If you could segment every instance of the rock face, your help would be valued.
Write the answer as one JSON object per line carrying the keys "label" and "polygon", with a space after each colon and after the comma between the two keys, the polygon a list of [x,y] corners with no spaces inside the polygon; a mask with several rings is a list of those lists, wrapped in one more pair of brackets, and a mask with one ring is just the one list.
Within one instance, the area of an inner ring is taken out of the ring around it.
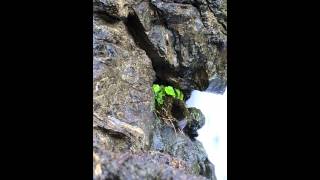
{"label": "rock face", "polygon": [[166,154],[152,151],[153,152],[139,153],[133,154],[129,152],[121,154],[122,155],[109,152],[98,151],[93,154],[94,163],[93,166],[94,179],[130,179],[134,180],[147,179],[171,179],[184,180],[188,179],[193,180],[204,180],[207,178],[193,175],[188,175],[184,173],[188,168],[184,162],[178,159]]}
{"label": "rock face", "polygon": [[93,0],[93,131],[93,179],[215,179],[214,166],[208,159],[201,143],[190,136],[191,132],[195,133],[205,122],[203,115],[196,109],[188,109],[189,114],[180,125],[186,127],[181,131],[176,131],[155,114],[154,96],[152,90],[152,83],[157,82],[173,86],[182,90],[187,98],[193,89],[202,90],[209,88],[216,91],[223,91],[226,85],[227,77],[226,71],[227,27],[226,1],[218,0],[113,0]]}
{"label": "rock face", "polygon": [[215,15],[213,9],[219,9],[219,3],[216,2],[210,5],[209,1],[203,0],[151,0],[151,4],[145,0],[132,7],[134,11],[130,16],[130,23],[137,27],[135,34],[142,31],[146,34],[141,35],[140,42],[153,61],[154,68],[157,74],[157,78],[165,83],[170,84],[183,90],[188,98],[191,89],[205,90],[209,83],[209,79],[215,75],[221,76],[226,82],[226,47],[227,43],[226,34],[226,27],[221,23]]}
{"label": "rock face", "polygon": [[[133,40],[126,30],[125,24],[121,21],[112,24],[105,21],[97,16],[94,16],[93,23],[94,28],[93,43],[94,54],[93,65],[93,89],[94,93],[93,110],[103,123],[108,116],[116,118],[121,122],[125,123],[129,126],[139,127],[143,132],[145,137],[141,143],[148,146],[149,142],[147,138],[149,135],[152,124],[153,116],[152,109],[152,103],[153,95],[151,89],[152,84],[155,78],[155,74],[152,67],[151,61],[143,50],[137,48]],[[94,123],[98,121],[96,116],[94,116]],[[111,143],[106,143],[110,145]]]}

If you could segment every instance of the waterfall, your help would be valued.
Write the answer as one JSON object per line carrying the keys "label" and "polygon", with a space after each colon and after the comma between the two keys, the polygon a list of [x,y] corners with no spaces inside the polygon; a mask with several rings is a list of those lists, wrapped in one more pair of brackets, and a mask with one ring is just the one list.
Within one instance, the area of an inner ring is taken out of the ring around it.
{"label": "waterfall", "polygon": [[194,107],[200,109],[206,118],[204,126],[198,131],[199,135],[196,139],[200,141],[203,145],[208,155],[209,160],[215,165],[215,171],[217,180],[227,180],[227,90],[225,90],[223,94],[217,94],[210,92],[206,91],[202,92],[201,91],[193,90],[190,98],[189,98],[186,103],[188,107]]}

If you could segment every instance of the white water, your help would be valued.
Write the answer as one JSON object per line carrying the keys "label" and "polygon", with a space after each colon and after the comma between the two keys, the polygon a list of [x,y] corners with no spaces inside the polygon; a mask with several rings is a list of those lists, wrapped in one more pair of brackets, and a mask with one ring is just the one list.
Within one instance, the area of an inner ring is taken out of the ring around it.
{"label": "white water", "polygon": [[186,103],[188,107],[195,107],[201,110],[205,117],[205,125],[198,131],[199,135],[197,138],[200,142],[201,141],[208,155],[209,160],[215,165],[215,173],[218,180],[227,180],[227,88],[223,95],[206,92],[202,92],[196,90],[192,92],[190,99],[188,99]]}

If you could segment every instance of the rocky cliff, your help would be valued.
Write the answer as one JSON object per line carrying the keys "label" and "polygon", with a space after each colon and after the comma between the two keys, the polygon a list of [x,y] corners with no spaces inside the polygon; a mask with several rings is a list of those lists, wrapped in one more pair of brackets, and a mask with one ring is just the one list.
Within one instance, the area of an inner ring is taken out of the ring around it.
{"label": "rocky cliff", "polygon": [[[163,110],[172,119],[169,124],[165,117],[157,113],[152,87],[153,83],[168,85],[180,89],[185,95],[185,99],[189,97],[192,90],[204,90],[208,88],[216,92],[222,92],[227,84],[227,2],[222,0],[93,0],[93,134],[93,179],[215,179],[214,162],[210,162],[201,143],[195,139],[197,130],[203,126],[205,120],[201,112],[193,108],[186,108],[183,101],[167,98]],[[183,127],[179,126],[184,123]]]}

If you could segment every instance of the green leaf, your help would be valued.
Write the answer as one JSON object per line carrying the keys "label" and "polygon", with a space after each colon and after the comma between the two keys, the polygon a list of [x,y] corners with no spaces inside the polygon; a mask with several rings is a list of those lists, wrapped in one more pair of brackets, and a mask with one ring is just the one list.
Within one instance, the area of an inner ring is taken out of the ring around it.
{"label": "green leaf", "polygon": [[156,99],[158,103],[158,104],[162,105],[164,101],[163,99],[163,95],[159,95],[159,97],[158,95]]}
{"label": "green leaf", "polygon": [[181,90],[177,89],[175,89],[175,91],[177,95],[177,97],[178,99],[183,101],[184,96]]}
{"label": "green leaf", "polygon": [[181,100],[182,100],[181,97],[182,94],[180,90],[179,89],[175,89],[176,95],[177,93],[177,98]]}
{"label": "green leaf", "polygon": [[160,106],[164,104],[164,97],[168,95],[183,101],[183,98],[184,96],[182,91],[178,89],[174,88],[171,86],[166,86],[157,84],[153,84],[152,89],[154,93],[155,102],[157,106]]}
{"label": "green leaf", "polygon": [[157,98],[157,103],[161,105],[165,102],[164,101],[162,97],[158,97],[160,98]]}
{"label": "green leaf", "polygon": [[163,89],[161,89],[156,93],[156,97],[155,97],[158,104],[158,105],[162,105],[164,103],[164,99],[163,98],[165,95],[165,93]]}
{"label": "green leaf", "polygon": [[179,89],[175,89],[176,94],[179,99],[181,92]]}
{"label": "green leaf", "polygon": [[165,90],[166,94],[170,95],[174,97],[176,97],[175,91],[174,90],[172,86],[169,86],[165,87]]}
{"label": "green leaf", "polygon": [[163,89],[162,89],[158,92],[156,93],[160,96],[165,96],[165,93]]}
{"label": "green leaf", "polygon": [[161,89],[159,85],[158,84],[154,84],[152,88],[153,88],[154,93],[158,93]]}

